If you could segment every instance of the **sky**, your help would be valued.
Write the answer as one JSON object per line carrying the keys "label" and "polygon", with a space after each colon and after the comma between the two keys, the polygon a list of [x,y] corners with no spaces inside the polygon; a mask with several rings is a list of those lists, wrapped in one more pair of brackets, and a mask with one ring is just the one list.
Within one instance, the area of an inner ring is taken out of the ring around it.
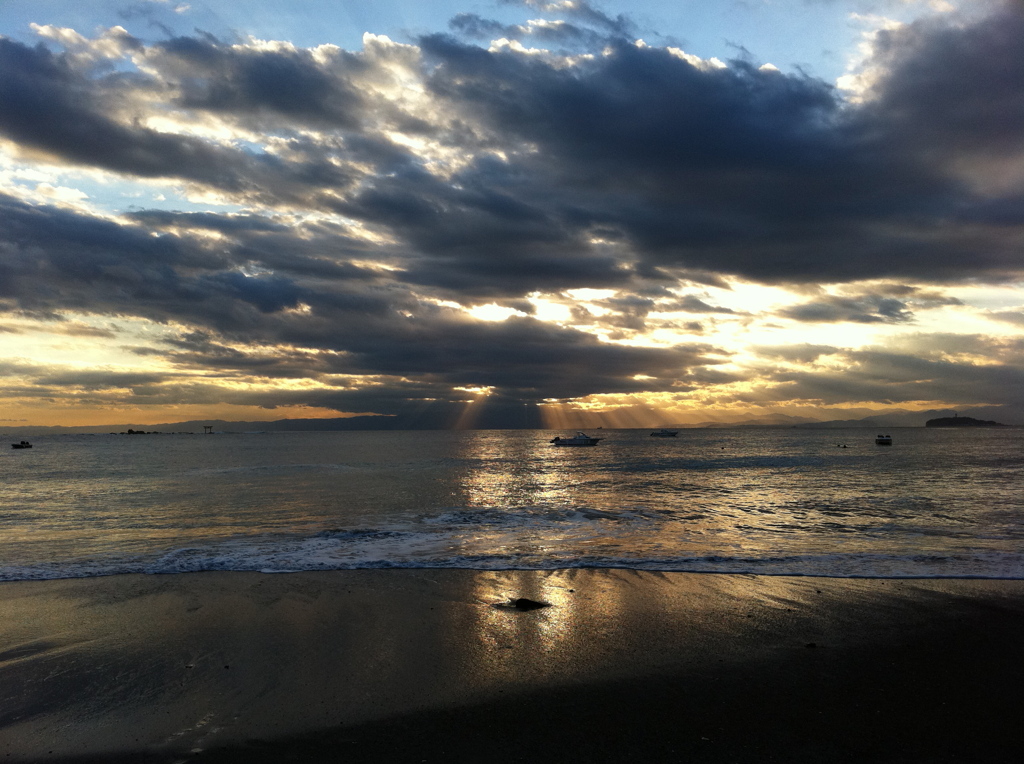
{"label": "sky", "polygon": [[0,0],[0,426],[353,417],[444,427],[639,427],[791,416],[830,421],[892,411],[951,409],[1024,424],[1024,14],[1021,0],[563,0],[226,2]]}

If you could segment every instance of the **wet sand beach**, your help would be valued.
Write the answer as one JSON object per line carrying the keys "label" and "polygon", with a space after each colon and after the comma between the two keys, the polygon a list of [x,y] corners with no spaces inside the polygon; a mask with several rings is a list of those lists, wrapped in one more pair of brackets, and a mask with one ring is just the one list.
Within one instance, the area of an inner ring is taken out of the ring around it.
{"label": "wet sand beach", "polygon": [[[4,761],[208,762],[608,762],[635,761],[721,762],[1017,762],[1024,739],[1018,719],[1024,707],[1024,581],[837,579],[637,572],[620,570],[488,571],[418,569],[341,571],[271,575],[239,572],[119,576],[0,584],[0,756]],[[526,611],[494,606],[521,596],[551,605]]]}

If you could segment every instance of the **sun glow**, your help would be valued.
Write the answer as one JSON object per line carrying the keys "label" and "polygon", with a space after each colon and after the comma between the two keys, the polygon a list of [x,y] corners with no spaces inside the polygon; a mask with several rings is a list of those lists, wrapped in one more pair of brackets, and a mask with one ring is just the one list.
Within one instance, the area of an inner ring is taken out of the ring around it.
{"label": "sun glow", "polygon": [[570,309],[567,305],[557,301],[547,296],[541,296],[537,294],[532,294],[527,298],[534,308],[534,317],[541,321],[559,324],[566,324],[572,320],[572,314]]}
{"label": "sun glow", "polygon": [[520,316],[527,315],[522,312],[513,308],[510,308],[491,303],[491,304],[475,306],[465,309],[469,314],[478,319],[493,322],[503,321],[512,316]]}
{"label": "sun glow", "polygon": [[493,391],[493,386],[459,386],[452,388],[455,390],[469,393],[476,396],[483,396],[490,395]]}

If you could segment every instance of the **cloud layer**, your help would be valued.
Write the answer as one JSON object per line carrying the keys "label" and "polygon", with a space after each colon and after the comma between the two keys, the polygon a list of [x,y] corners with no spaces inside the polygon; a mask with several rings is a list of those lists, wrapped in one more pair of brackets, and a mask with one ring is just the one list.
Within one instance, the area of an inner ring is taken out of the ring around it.
{"label": "cloud layer", "polygon": [[[736,347],[711,334],[716,326],[750,324],[754,312],[715,304],[711,291],[739,283],[771,286],[806,295],[757,318],[803,324],[911,325],[921,311],[964,304],[947,292],[960,284],[1018,285],[1024,272],[1024,11],[1010,2],[971,22],[949,13],[879,33],[854,96],[823,81],[741,59],[724,63],[636,41],[630,20],[605,16],[587,5],[527,3],[541,18],[513,27],[463,13],[447,31],[402,44],[368,34],[360,51],[196,34],[147,42],[116,26],[92,39],[64,29],[38,26],[38,46],[0,37],[0,136],[10,165],[176,194],[182,203],[108,211],[84,202],[44,203],[27,183],[9,183],[0,194],[0,307],[17,319],[58,323],[76,317],[133,317],[166,328],[159,340],[132,347],[136,358],[161,359],[162,371],[52,374],[31,364],[8,368],[8,396],[109,389],[114,402],[158,391],[161,401],[242,400],[254,405],[303,405],[356,413],[396,413],[414,401],[463,401],[472,389],[510,406],[594,396],[687,395],[715,385],[750,401],[1018,403],[1020,349],[977,334],[980,356],[941,361],[881,348],[842,351],[827,370],[810,365],[769,368],[768,355],[740,370]],[[990,315],[1008,331],[1021,323],[1013,306]],[[556,321],[538,313],[542,300],[558,302],[569,316]],[[506,311],[504,321],[483,320],[471,311],[487,304]],[[316,383],[274,386],[273,379]]]}

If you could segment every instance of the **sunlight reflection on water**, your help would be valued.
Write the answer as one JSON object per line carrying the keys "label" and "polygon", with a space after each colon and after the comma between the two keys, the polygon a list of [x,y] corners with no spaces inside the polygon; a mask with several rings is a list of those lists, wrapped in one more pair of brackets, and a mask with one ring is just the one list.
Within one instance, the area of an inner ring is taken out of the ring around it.
{"label": "sunlight reflection on water", "polygon": [[215,569],[276,570],[375,567],[551,568],[577,566],[614,566],[656,569],[850,575],[1020,576],[1024,513],[1018,487],[1024,474],[1024,431],[1015,429],[956,432],[921,429],[896,430],[896,446],[878,449],[870,431],[761,430],[681,431],[676,439],[650,439],[647,431],[603,431],[605,440],[595,448],[556,448],[545,431],[291,433],[203,436],[67,436],[36,439],[35,450],[2,454],[7,479],[0,488],[1,575],[8,579],[148,570]]}

